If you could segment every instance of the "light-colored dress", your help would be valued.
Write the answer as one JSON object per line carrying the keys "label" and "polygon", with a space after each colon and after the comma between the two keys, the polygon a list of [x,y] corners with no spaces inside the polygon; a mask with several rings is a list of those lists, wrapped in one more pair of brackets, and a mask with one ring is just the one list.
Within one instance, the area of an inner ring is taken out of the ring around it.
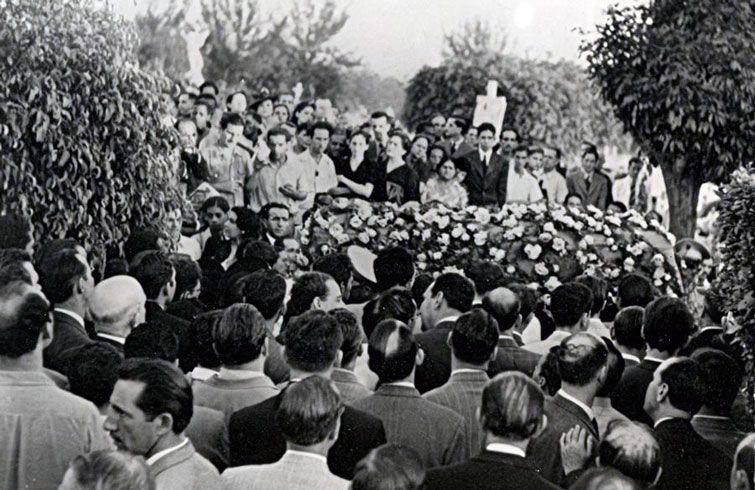
{"label": "light-colored dress", "polygon": [[466,189],[456,180],[445,181],[436,176],[432,176],[428,181],[426,185],[425,190],[421,198],[421,202],[424,203],[435,201],[442,203],[447,206],[453,208],[461,208],[466,206],[468,201],[468,197]]}

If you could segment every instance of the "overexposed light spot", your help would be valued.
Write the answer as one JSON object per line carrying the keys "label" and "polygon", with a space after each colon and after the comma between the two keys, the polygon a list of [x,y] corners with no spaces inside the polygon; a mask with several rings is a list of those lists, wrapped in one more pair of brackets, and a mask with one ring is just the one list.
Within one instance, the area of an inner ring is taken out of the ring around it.
{"label": "overexposed light spot", "polygon": [[526,1],[522,1],[515,6],[513,11],[512,20],[513,25],[518,29],[523,30],[528,28],[531,26],[534,19],[534,8],[530,2]]}

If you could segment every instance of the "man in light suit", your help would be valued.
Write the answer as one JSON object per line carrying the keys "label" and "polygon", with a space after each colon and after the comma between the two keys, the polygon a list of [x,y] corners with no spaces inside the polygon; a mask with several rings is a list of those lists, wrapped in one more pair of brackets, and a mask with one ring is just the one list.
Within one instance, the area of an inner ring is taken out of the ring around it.
{"label": "man in light suit", "polygon": [[477,151],[469,152],[460,162],[458,167],[466,173],[463,184],[468,193],[470,205],[503,205],[506,201],[506,194],[509,171],[509,163],[500,155],[492,150],[495,143],[495,127],[489,123],[482,123],[478,129],[478,135],[479,146]]}
{"label": "man in light suit", "polygon": [[328,469],[327,460],[328,452],[338,437],[340,418],[343,408],[340,397],[327,379],[317,376],[312,376],[299,382],[293,383],[287,387],[281,397],[276,413],[276,418],[286,441],[286,452],[280,460],[274,463],[265,465],[251,465],[228,469],[222,476],[226,490],[250,490],[276,488],[295,490],[324,489],[348,489],[349,482],[332,474]]}
{"label": "man in light suit", "polygon": [[604,211],[612,200],[611,189],[612,185],[610,179],[604,174],[597,170],[596,165],[599,159],[597,151],[592,148],[588,148],[583,152],[582,159],[582,166],[583,172],[576,172],[567,177],[567,185],[569,193],[573,193],[580,196],[585,206],[592,205]]}
{"label": "man in light suit", "polygon": [[506,288],[501,287],[488,292],[483,298],[482,307],[496,319],[500,331],[497,344],[497,353],[488,365],[488,375],[493,377],[502,372],[511,371],[519,371],[531,377],[541,356],[519,346],[512,333],[521,327],[522,317],[520,310],[520,299],[514,292]]}
{"label": "man in light suit", "polygon": [[590,318],[590,311],[593,301],[592,292],[588,287],[576,282],[568,282],[555,289],[551,296],[551,303],[550,308],[556,327],[553,333],[547,338],[539,342],[525,344],[524,349],[540,355],[546,355],[552,347],[558,345],[571,334],[587,330]]}

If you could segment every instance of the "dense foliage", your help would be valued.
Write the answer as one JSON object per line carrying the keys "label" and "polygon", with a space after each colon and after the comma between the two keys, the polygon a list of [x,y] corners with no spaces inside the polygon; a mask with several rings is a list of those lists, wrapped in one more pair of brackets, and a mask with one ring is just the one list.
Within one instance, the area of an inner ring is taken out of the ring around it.
{"label": "dense foliage", "polygon": [[597,27],[597,35],[585,41],[582,48],[589,66],[589,75],[599,85],[603,98],[612,105],[618,118],[651,156],[662,164],[671,208],[671,231],[678,236],[690,236],[694,226],[695,210],[700,185],[707,180],[722,181],[738,166],[752,161],[755,155],[755,119],[751,116],[755,102],[755,11],[753,2],[734,0],[652,0],[646,5],[609,9],[606,21]]}
{"label": "dense foliage", "polygon": [[100,254],[104,245],[122,240],[132,226],[160,219],[165,202],[175,198],[175,161],[172,147],[176,132],[160,122],[160,94],[171,86],[169,80],[140,71],[135,54],[136,36],[132,26],[116,19],[111,12],[84,0],[9,0],[0,13],[0,127],[0,179],[2,211],[20,211],[32,214],[36,238],[74,237]]}

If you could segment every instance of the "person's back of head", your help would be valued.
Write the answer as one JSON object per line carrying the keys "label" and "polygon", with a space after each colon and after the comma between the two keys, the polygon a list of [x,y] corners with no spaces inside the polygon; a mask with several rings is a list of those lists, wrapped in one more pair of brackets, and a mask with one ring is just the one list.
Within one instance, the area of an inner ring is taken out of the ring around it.
{"label": "person's back of head", "polygon": [[341,367],[348,366],[353,363],[362,352],[363,334],[356,317],[352,312],[344,308],[340,308],[331,311],[330,313],[335,319],[341,331],[343,338],[340,349],[342,353],[341,363]]}
{"label": "person's back of head", "polygon": [[576,278],[575,281],[586,286],[591,290],[593,297],[590,313],[593,316],[599,314],[605,306],[607,298],[608,285],[606,280],[592,275],[581,275]]}
{"label": "person's back of head", "polygon": [[504,287],[500,287],[487,292],[482,299],[482,307],[496,319],[500,332],[505,332],[517,326],[520,316],[520,302],[518,296],[512,291]]}
{"label": "person's back of head", "polygon": [[494,289],[503,286],[505,274],[501,266],[493,262],[480,260],[473,262],[464,268],[464,275],[471,280],[474,285],[475,293],[481,296]]}
{"label": "person's back of head", "polygon": [[672,358],[663,362],[657,369],[659,373],[660,385],[666,385],[665,400],[675,409],[692,415],[698,412],[703,403],[703,381],[700,366],[695,360],[688,358]]}
{"label": "person's back of head", "polygon": [[539,360],[536,366],[532,377],[545,393],[550,396],[554,396],[561,387],[561,380],[559,368],[560,345],[555,345],[543,356]]}
{"label": "person's back of head", "polygon": [[376,325],[382,321],[389,319],[397,320],[411,326],[417,313],[417,306],[413,299],[412,295],[407,289],[399,287],[395,287],[383,292],[375,301],[368,303],[365,307],[363,318],[363,329],[366,338],[369,339]]}
{"label": "person's back of head", "polygon": [[31,257],[28,252],[21,249],[12,248],[8,249],[0,249],[0,289],[13,282],[20,281],[30,285],[34,285],[38,282],[38,278],[32,264]]}
{"label": "person's back of head", "polygon": [[653,484],[660,475],[661,467],[661,452],[660,447],[651,430],[645,426],[626,420],[617,419],[609,422],[605,433],[601,439],[598,448],[599,465],[605,467],[611,467],[647,487]]}
{"label": "person's back of head", "polygon": [[427,273],[421,273],[423,274],[418,274],[413,283],[411,289],[412,296],[414,300],[417,305],[421,305],[424,298],[424,295],[428,287],[432,284],[434,280],[432,275]]}
{"label": "person's back of head", "polygon": [[649,304],[645,309],[644,316],[643,335],[649,348],[673,355],[679,351],[687,342],[694,329],[694,317],[684,302],[679,299],[670,297],[660,297]]}
{"label": "person's back of head", "polygon": [[133,455],[122,451],[100,450],[76,456],[72,461],[58,490],[152,490],[156,489],[154,478],[151,474],[148,466],[142,457]]}
{"label": "person's back of head", "polygon": [[642,490],[642,486],[617,470],[612,468],[602,467],[604,468],[593,468],[584,473],[570,488],[570,490]]}
{"label": "person's back of head", "polygon": [[614,320],[612,332],[614,339],[618,345],[629,348],[640,350],[644,349],[646,343],[642,334],[644,319],[644,308],[637,306],[630,306],[620,310]]}
{"label": "person's back of head", "polygon": [[704,348],[694,352],[691,357],[699,364],[702,381],[702,397],[703,405],[715,415],[720,416],[729,416],[733,404],[742,384],[743,372],[736,360],[722,351],[708,348]]}
{"label": "person's back of head", "polygon": [[139,358],[160,359],[173,363],[177,360],[179,352],[179,339],[171,327],[164,324],[157,324],[143,323],[133,328],[126,338],[124,344],[123,352],[126,359],[133,358]]}
{"label": "person's back of head", "polygon": [[0,288],[0,352],[0,358],[16,359],[35,350],[42,339],[51,333],[50,305],[44,296],[33,287],[24,282],[14,281]]}
{"label": "person's back of head", "polygon": [[299,315],[311,309],[316,298],[323,299],[328,295],[327,281],[332,279],[329,275],[319,272],[309,272],[303,274],[296,279],[290,291],[290,297],[287,303],[287,317],[293,317]]}
{"label": "person's back of head", "polygon": [[609,397],[620,381],[625,368],[625,361],[621,353],[610,339],[602,337],[608,352],[606,363],[606,374],[605,379],[596,396],[601,397]]}
{"label": "person's back of head", "polygon": [[655,291],[652,284],[649,279],[643,275],[636,273],[630,273],[625,275],[620,279],[618,287],[618,303],[621,308],[625,308],[631,306],[638,306],[644,308],[654,299]]}
{"label": "person's back of head", "polygon": [[496,319],[489,313],[481,308],[474,308],[468,312],[461,315],[455,323],[451,335],[451,348],[454,357],[465,363],[477,366],[485,366],[495,353],[499,335],[499,329]]}
{"label": "person's back of head", "polygon": [[425,476],[425,469],[422,461],[416,451],[408,447],[391,444],[386,444],[374,449],[357,464],[351,486],[351,490],[418,490],[422,488]]}
{"label": "person's back of head", "polygon": [[168,256],[159,251],[150,250],[139,254],[132,260],[129,270],[129,274],[139,282],[143,289],[148,299],[155,301],[162,295],[168,302],[172,300],[175,292],[175,269]]}
{"label": "person's back of head", "polygon": [[101,410],[108,405],[115,384],[118,378],[118,371],[123,361],[119,352],[114,346],[103,342],[92,342],[75,350],[68,362],[67,368],[65,373],[68,379],[71,393],[90,401]]}
{"label": "person's back of head", "polygon": [[195,364],[205,368],[218,368],[221,364],[214,347],[213,333],[223,316],[223,310],[213,310],[199,315],[191,322],[187,339],[186,351],[192,365]]}
{"label": "person's back of head", "polygon": [[[705,291],[704,296],[704,308],[702,317],[712,323],[712,325],[720,326],[724,315],[724,299],[719,291],[716,288],[712,287]],[[709,325],[702,325],[705,326],[711,326]]]}
{"label": "person's back of head", "polygon": [[741,441],[738,446],[735,455],[731,475],[731,490],[753,490],[755,487],[755,434],[750,434]]}
{"label": "person's back of head", "polygon": [[515,441],[525,441],[537,436],[545,426],[544,413],[544,394],[534,381],[522,373],[514,371],[509,371],[497,375],[493,380],[486,385],[483,391],[480,412],[480,419],[483,430],[490,436]]}
{"label": "person's back of head", "polygon": [[133,327],[144,321],[144,313],[146,297],[141,286],[137,280],[130,276],[112,276],[102,281],[95,286],[89,297],[89,311],[97,331],[116,332],[123,332],[127,334]]}
{"label": "person's back of head", "polygon": [[275,416],[277,423],[288,443],[303,447],[310,447],[328,440],[334,443],[338,435],[339,418],[343,410],[343,404],[340,396],[329,380],[319,376],[311,376],[305,379],[288,385],[279,398]]}
{"label": "person's back of head", "polygon": [[71,238],[66,238],[62,239],[56,239],[48,240],[39,244],[39,246],[36,250],[33,258],[35,266],[43,263],[50,257],[63,250],[72,250],[80,252],[84,252],[82,257],[86,259],[86,254],[81,245],[75,240]]}
{"label": "person's back of head", "polygon": [[522,326],[527,326],[534,316],[538,303],[539,298],[537,292],[533,289],[522,283],[511,283],[506,287],[517,296],[520,304],[520,313],[522,321]]}
{"label": "person's back of head", "polygon": [[351,262],[345,253],[332,253],[319,258],[313,263],[312,268],[313,271],[325,273],[332,277],[340,286],[345,297],[350,288],[353,275]]}
{"label": "person's back of head", "polygon": [[384,291],[395,286],[411,287],[415,275],[414,259],[411,253],[404,247],[395,246],[386,248],[380,251],[373,264],[374,273],[378,290]]}
{"label": "person's back of head", "polygon": [[430,290],[432,298],[435,298],[442,293],[444,301],[449,309],[462,313],[469,311],[474,300],[474,286],[471,281],[460,274],[456,273],[444,273],[436,278]]}
{"label": "person's back of head", "polygon": [[213,340],[218,357],[223,366],[238,366],[257,360],[263,352],[267,333],[265,321],[259,311],[252,305],[239,303],[226,308],[220,321],[213,332]]}
{"label": "person's back of head", "polygon": [[201,286],[202,272],[199,264],[187,255],[181,254],[174,254],[170,258],[175,270],[175,277],[176,287],[173,299],[178,300],[198,297]]}
{"label": "person's back of head", "polygon": [[608,358],[608,350],[605,343],[600,339],[588,333],[575,333],[564,339],[561,343],[558,362],[562,383],[567,383],[576,386],[584,386],[596,380],[598,388],[603,384],[606,374],[606,366]]}
{"label": "person's back of head", "polygon": [[260,312],[265,320],[271,320],[279,314],[283,312],[286,293],[286,283],[284,278],[277,272],[271,269],[259,270],[247,276],[244,282],[243,297],[244,302],[251,304]]}
{"label": "person's back of head", "polygon": [[553,291],[551,296],[550,309],[555,323],[557,327],[580,330],[585,330],[587,326],[593,302],[592,292],[588,287],[582,284],[574,282],[570,282],[561,285]]}
{"label": "person's back of head", "polygon": [[292,318],[287,327],[278,338],[285,347],[285,359],[291,368],[308,373],[319,373],[327,371],[332,367],[337,359],[337,355],[343,340],[341,331],[334,317],[326,312],[317,310],[311,310]]}
{"label": "person's back of head", "polygon": [[253,240],[251,241],[247,241],[237,254],[237,258],[242,261],[250,261],[253,259],[257,259],[262,261],[269,267],[273,267],[277,261],[279,255],[274,246],[265,240]]}
{"label": "person's back of head", "polygon": [[383,384],[405,380],[412,374],[418,359],[419,348],[410,329],[405,323],[395,320],[384,320],[377,324],[369,339],[368,350],[369,356],[368,365],[371,371],[375,373]]}
{"label": "person's back of head", "polygon": [[123,246],[123,253],[127,262],[130,264],[138,254],[147,251],[158,251],[161,249],[159,244],[160,238],[160,233],[157,229],[150,227],[135,229],[129,236]]}

